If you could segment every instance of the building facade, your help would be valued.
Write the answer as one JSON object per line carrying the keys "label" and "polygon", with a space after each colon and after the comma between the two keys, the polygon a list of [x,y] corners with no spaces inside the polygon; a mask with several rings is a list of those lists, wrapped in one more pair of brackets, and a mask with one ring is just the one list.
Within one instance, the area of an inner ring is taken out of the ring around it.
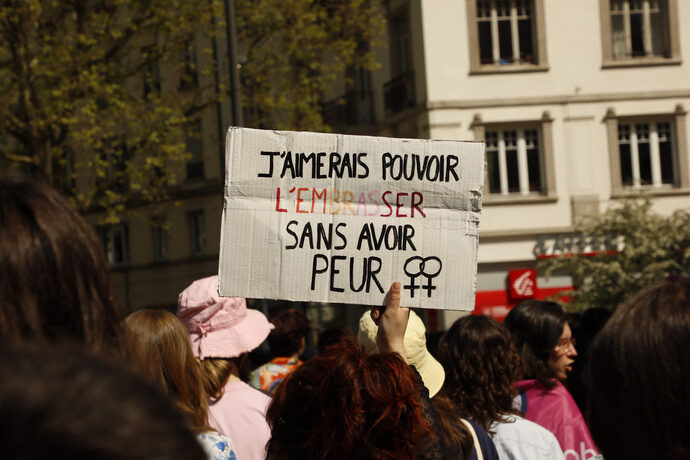
{"label": "building facade", "polygon": [[[546,278],[534,273],[537,258],[569,251],[579,243],[584,250],[596,250],[603,242],[584,241],[573,235],[576,223],[582,216],[600,213],[624,196],[643,190],[656,196],[655,211],[664,214],[690,206],[690,166],[687,109],[690,105],[690,66],[685,55],[690,48],[690,3],[679,0],[582,0],[575,2],[544,0],[392,0],[387,3],[389,48],[380,55],[381,70],[355,78],[354,90],[345,94],[347,110],[334,114],[332,124],[347,132],[413,138],[485,140],[487,173],[480,229],[476,310],[501,318],[524,296],[541,298],[571,287],[572,282],[566,274]],[[429,329],[445,329],[458,316],[457,312],[429,313]]]}
{"label": "building facade", "polygon": [[[571,287],[572,280],[565,274],[546,277],[534,272],[538,258],[566,251],[576,244],[591,249],[602,242],[580,241],[573,234],[576,222],[583,216],[600,213],[624,196],[643,190],[656,196],[655,211],[665,214],[690,206],[690,162],[687,109],[690,105],[690,66],[686,55],[690,49],[690,3],[680,0],[580,0],[574,3],[554,0],[390,0],[386,3],[388,48],[379,50],[380,69],[374,72],[350,71],[351,86],[333,86],[323,113],[335,132],[400,137],[486,141],[487,174],[480,230],[476,309],[500,318],[521,298],[533,296],[541,298]],[[186,180],[176,197],[178,204],[153,221],[132,221],[100,231],[115,273],[117,296],[130,309],[147,306],[174,307],[177,294],[194,279],[217,273],[222,203],[223,140],[230,118],[227,109],[205,111],[187,145],[194,156],[187,166]],[[361,309],[313,307],[311,315],[321,326],[346,322],[354,328]],[[426,319],[430,331],[446,329],[457,317],[458,312],[429,312]]]}

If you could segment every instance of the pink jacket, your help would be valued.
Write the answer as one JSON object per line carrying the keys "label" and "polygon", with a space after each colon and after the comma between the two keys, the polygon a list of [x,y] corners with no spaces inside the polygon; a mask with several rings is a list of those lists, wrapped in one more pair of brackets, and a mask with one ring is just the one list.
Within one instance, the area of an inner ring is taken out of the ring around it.
{"label": "pink jacket", "polygon": [[550,390],[545,387],[535,380],[523,380],[515,384],[520,391],[516,401],[525,414],[525,418],[539,424],[553,433],[557,439],[564,453],[566,458],[584,460],[588,459],[598,454],[598,450],[595,445],[582,415],[576,404],[565,387],[559,382]]}

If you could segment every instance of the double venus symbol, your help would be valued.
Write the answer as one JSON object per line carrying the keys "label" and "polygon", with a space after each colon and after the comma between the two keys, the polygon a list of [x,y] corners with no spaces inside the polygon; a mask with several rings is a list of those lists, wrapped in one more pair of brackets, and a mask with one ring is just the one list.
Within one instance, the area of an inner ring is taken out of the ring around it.
{"label": "double venus symbol", "polygon": [[[402,287],[410,291],[410,297],[414,299],[415,290],[419,289],[423,289],[427,291],[427,297],[432,297],[432,291],[437,288],[432,283],[432,279],[438,276],[442,268],[442,262],[438,257],[432,256],[427,257],[415,256],[410,258],[405,262],[404,269],[405,274],[410,277],[410,283]],[[426,279],[426,284],[422,286],[423,279],[417,285],[417,278],[423,275]]]}

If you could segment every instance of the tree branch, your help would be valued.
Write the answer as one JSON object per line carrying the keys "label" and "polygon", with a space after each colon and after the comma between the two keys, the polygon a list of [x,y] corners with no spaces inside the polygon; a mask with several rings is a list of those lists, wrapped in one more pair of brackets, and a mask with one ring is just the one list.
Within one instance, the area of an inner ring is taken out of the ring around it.
{"label": "tree branch", "polygon": [[25,164],[37,165],[38,161],[35,157],[15,154],[6,151],[0,150],[0,156],[8,161]]}

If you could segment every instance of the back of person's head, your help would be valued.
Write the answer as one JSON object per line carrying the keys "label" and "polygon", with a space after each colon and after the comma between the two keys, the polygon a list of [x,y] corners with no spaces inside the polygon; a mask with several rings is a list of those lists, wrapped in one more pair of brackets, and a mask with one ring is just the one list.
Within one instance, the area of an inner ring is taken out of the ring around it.
{"label": "back of person's head", "polygon": [[224,389],[231,375],[239,372],[243,356],[261,344],[269,334],[272,326],[261,312],[247,308],[246,299],[234,297],[221,297],[218,292],[219,282],[217,275],[195,280],[181,292],[178,298],[177,316],[184,324],[192,344],[192,353],[199,363],[206,393],[213,400],[221,399],[224,393]]}
{"label": "back of person's head", "polygon": [[[445,376],[444,368],[428,350],[426,344],[426,327],[423,321],[414,311],[410,310],[407,326],[404,335],[404,350],[408,363],[416,368],[429,392],[429,397],[433,398],[441,388],[444,382]],[[371,311],[366,311],[360,318],[357,338],[361,347],[368,353],[375,353],[379,351],[377,343],[378,326],[371,317]]]}
{"label": "back of person's head", "polygon": [[439,347],[439,358],[446,371],[446,380],[441,392],[449,397],[458,407],[459,413],[479,424],[488,432],[493,422],[504,420],[504,415],[512,412],[512,401],[517,392],[512,383],[520,379],[521,374],[520,359],[513,344],[510,334],[506,328],[491,318],[480,315],[470,315],[457,320],[440,340]]}
{"label": "back of person's head", "polygon": [[[593,340],[606,323],[612,314],[611,310],[600,307],[594,307],[586,310],[582,313],[577,336],[578,350],[581,353],[586,353]],[[575,335],[575,330],[573,330],[573,334]]]}
{"label": "back of person's head", "polygon": [[348,459],[413,459],[416,452],[422,451],[431,434],[429,425],[423,414],[418,378],[400,356],[394,353],[368,355],[361,350],[353,337],[338,345],[330,347],[292,372],[278,388],[267,414],[267,419],[272,432],[267,448],[267,459],[294,459],[317,458]]}
{"label": "back of person's head", "polygon": [[208,404],[199,366],[193,355],[187,330],[177,317],[168,311],[143,309],[130,314],[124,321],[125,334],[127,339],[128,351],[134,366],[173,397],[182,411],[188,416],[193,427],[198,430],[208,430],[207,414]]}
{"label": "back of person's head", "polygon": [[55,190],[48,186],[29,180],[0,177],[0,340],[12,344],[32,342],[56,343],[61,342],[80,344],[95,352],[116,348],[120,313],[112,299],[108,267],[101,247],[93,230],[79,215],[71,204]]}
{"label": "back of person's head", "polygon": [[304,341],[310,330],[310,322],[303,311],[293,309],[289,309],[281,312],[271,319],[274,328],[269,334],[267,339],[272,355],[276,357],[289,357],[301,351]]}
{"label": "back of person's head", "polygon": [[591,413],[590,428],[595,441],[607,460],[660,458],[673,460],[690,459],[690,279],[675,277],[644,288],[615,312],[594,341],[591,349],[590,366],[592,383],[590,409]]}
{"label": "back of person's head", "polygon": [[535,379],[548,388],[553,386],[555,374],[548,364],[549,358],[558,344],[566,321],[566,316],[561,306],[555,302],[536,300],[527,300],[515,306],[505,318],[504,324],[511,334],[513,341],[522,360],[524,378]]}
{"label": "back of person's head", "polygon": [[354,336],[351,330],[346,327],[335,327],[326,329],[319,334],[317,344],[317,352],[322,353],[328,348],[335,345],[338,345]]}
{"label": "back of person's head", "polygon": [[167,396],[149,382],[106,360],[86,355],[82,349],[56,349],[36,350],[0,350],[0,456],[7,459],[30,460],[46,458],[124,460],[202,460],[207,457],[187,424],[186,419]]}

